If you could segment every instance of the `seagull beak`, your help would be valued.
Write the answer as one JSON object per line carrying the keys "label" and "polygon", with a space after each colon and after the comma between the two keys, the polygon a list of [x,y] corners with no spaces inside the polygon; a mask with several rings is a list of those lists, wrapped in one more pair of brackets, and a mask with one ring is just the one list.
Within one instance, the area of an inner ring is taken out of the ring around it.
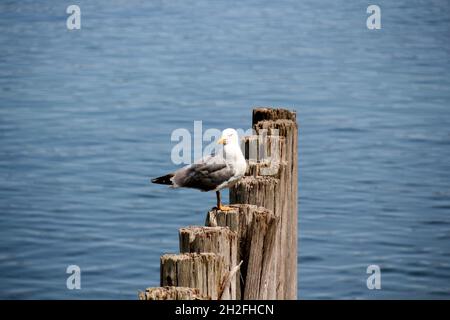
{"label": "seagull beak", "polygon": [[222,137],[222,138],[219,139],[217,143],[220,144],[221,144],[225,145],[226,143],[226,139]]}

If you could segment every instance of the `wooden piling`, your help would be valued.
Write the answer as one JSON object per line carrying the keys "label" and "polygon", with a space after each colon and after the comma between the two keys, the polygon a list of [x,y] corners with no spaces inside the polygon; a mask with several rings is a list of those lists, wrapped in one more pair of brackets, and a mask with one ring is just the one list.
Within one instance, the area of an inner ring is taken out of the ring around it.
{"label": "wooden piling", "polygon": [[[250,172],[234,186],[230,190],[230,203],[253,204],[271,210],[279,220],[276,233],[275,246],[276,255],[274,267],[276,286],[276,299],[296,299],[297,295],[297,221],[298,209],[297,205],[298,187],[298,157],[297,153],[298,137],[298,130],[295,112],[283,109],[257,108],[253,110],[252,126],[258,136],[264,131],[275,140],[274,136],[280,137],[280,152],[278,170],[269,174],[260,175],[258,168],[259,163],[250,165]],[[258,150],[264,146],[259,145]]]}
{"label": "wooden piling", "polygon": [[298,175],[297,134],[298,130],[295,112],[283,109],[257,108],[253,110],[252,125],[256,135],[244,138],[245,155],[248,161],[247,174],[230,189],[230,199],[233,209],[227,212],[214,209],[208,212],[206,219],[206,227],[189,227],[180,229],[179,236],[181,254],[162,255],[161,260],[161,288],[149,288],[138,297],[145,300],[185,299],[297,299],[297,215]]}
{"label": "wooden piling", "polygon": [[148,288],[143,292],[140,292],[138,295],[139,300],[209,300],[209,297],[201,294],[199,289],[197,288],[181,287],[168,286],[164,287]]}
{"label": "wooden piling", "polygon": [[198,288],[200,293],[205,296],[209,296],[212,300],[218,300],[220,296],[220,292],[223,276],[227,271],[227,266],[225,265],[223,256],[212,253],[186,253],[184,254],[166,254],[161,257],[161,276],[160,283],[161,287],[168,286]]}
{"label": "wooden piling", "polygon": [[264,208],[253,205],[243,205],[233,205],[233,210],[229,211],[222,211],[215,209],[208,212],[206,221],[206,225],[215,226],[226,226],[237,233],[238,243],[239,243],[238,260],[243,261],[241,268],[241,277],[237,279],[241,294],[241,298],[245,300],[260,299],[275,299],[276,285],[274,273],[275,254],[275,240],[278,220],[271,211]]}
{"label": "wooden piling", "polygon": [[[235,276],[240,277],[238,272],[233,275],[233,279],[227,279],[227,277],[237,265],[237,240],[236,233],[225,226],[203,227],[192,226],[194,227],[181,228],[179,231],[180,247],[180,253],[200,253],[205,252],[214,253],[223,257],[224,271],[221,281],[221,290],[219,296],[220,300],[235,300],[241,295],[237,291],[236,281],[234,280]],[[226,283],[227,281],[231,283],[228,286]]]}

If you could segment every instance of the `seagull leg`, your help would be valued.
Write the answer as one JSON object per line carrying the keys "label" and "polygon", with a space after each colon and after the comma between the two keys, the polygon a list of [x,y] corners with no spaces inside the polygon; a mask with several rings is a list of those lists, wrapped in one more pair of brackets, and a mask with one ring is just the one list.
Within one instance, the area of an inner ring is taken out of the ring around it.
{"label": "seagull leg", "polygon": [[217,209],[223,211],[228,211],[232,210],[232,208],[228,206],[224,206],[221,204],[221,200],[220,191],[218,191],[220,190],[216,191],[217,203]]}
{"label": "seagull leg", "polygon": [[219,209],[221,205],[221,200],[220,191],[216,191],[217,204],[217,208]]}

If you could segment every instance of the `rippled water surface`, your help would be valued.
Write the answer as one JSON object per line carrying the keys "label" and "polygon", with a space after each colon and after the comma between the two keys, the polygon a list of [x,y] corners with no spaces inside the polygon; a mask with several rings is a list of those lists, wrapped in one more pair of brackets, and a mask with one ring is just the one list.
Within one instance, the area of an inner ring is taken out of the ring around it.
{"label": "rippled water surface", "polygon": [[[172,131],[178,128],[193,129],[193,120],[203,120],[203,128],[249,127],[253,105],[284,106],[297,110],[299,123],[299,298],[450,298],[450,9],[448,1],[376,1],[382,11],[382,30],[366,29],[367,1],[267,1],[142,1],[128,0],[76,1],[82,12],[82,30],[66,30],[66,1],[0,1],[0,3],[0,298],[42,299],[59,298],[135,299],[137,290],[159,284],[159,255],[178,250],[178,227],[204,223],[205,212],[215,203],[214,194],[187,190],[171,191],[148,180],[175,167],[170,161]],[[66,290],[66,266],[78,264],[82,271],[81,290]],[[382,267],[382,290],[368,290],[366,269],[372,263]]]}

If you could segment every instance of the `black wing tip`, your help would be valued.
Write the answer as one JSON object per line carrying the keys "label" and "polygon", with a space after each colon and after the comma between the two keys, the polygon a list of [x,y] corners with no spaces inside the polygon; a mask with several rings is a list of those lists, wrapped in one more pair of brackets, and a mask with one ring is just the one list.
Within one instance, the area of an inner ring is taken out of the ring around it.
{"label": "black wing tip", "polygon": [[171,178],[175,175],[171,174],[169,174],[167,175],[151,179],[151,182],[157,184],[171,185],[173,184],[171,180]]}

